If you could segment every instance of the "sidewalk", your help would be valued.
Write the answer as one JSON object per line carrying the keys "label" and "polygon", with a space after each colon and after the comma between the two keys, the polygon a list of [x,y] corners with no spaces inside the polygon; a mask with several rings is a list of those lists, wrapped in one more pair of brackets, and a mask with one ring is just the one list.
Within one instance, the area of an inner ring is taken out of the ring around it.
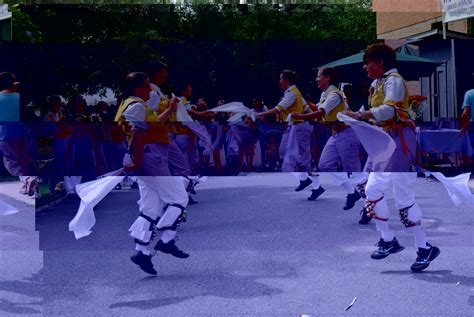
{"label": "sidewalk", "polygon": [[35,200],[34,196],[30,197],[27,195],[20,194],[19,191],[22,185],[20,181],[17,181],[13,182],[0,182],[0,194],[4,195],[11,198],[24,203],[30,206],[35,206]]}

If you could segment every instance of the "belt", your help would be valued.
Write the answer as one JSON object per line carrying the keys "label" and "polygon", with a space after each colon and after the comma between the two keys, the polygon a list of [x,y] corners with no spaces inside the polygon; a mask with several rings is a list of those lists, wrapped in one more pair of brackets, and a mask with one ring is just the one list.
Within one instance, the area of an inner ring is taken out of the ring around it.
{"label": "belt", "polygon": [[350,127],[345,125],[344,125],[342,126],[333,126],[331,127],[332,129],[333,134],[336,134],[341,132],[347,129],[348,128]]}

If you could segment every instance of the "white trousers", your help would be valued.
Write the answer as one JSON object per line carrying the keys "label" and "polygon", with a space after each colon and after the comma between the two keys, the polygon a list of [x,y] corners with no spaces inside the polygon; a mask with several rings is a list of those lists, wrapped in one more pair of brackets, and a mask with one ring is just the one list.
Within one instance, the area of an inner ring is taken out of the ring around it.
{"label": "white trousers", "polygon": [[[174,206],[170,206],[165,210],[166,205],[178,205],[184,209],[188,203],[188,194],[186,193],[185,184],[183,177],[177,176],[144,176],[136,178],[139,186],[140,198],[138,202],[140,213],[154,221],[161,218],[157,225],[158,229],[171,226],[175,223],[182,211],[179,207]],[[151,223],[143,217],[139,216],[129,230],[132,237],[148,244],[152,236],[153,229]],[[176,234],[176,230],[165,230],[172,231],[167,233],[172,237]]]}

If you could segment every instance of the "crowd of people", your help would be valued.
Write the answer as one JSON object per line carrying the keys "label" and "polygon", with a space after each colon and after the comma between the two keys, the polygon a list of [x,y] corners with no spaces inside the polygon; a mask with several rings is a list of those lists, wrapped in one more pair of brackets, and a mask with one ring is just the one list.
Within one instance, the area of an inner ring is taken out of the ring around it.
{"label": "crowd of people", "polygon": [[[409,117],[408,87],[396,68],[396,56],[392,48],[382,44],[374,44],[366,50],[365,68],[370,79],[374,80],[367,90],[367,101],[359,111],[353,111],[361,100],[355,100],[348,84],[340,91],[340,75],[336,68],[320,68],[316,78],[317,88],[322,91],[321,97],[316,103],[305,99],[297,87],[298,74],[290,70],[282,70],[279,83],[284,97],[273,107],[268,107],[256,96],[246,111],[226,107],[226,102],[221,100],[213,107],[209,107],[205,98],[200,97],[193,103],[193,85],[185,82],[171,92],[163,93],[161,87],[167,86],[168,66],[158,61],[148,63],[142,72],[130,73],[122,84],[122,91],[115,105],[100,100],[96,105],[88,105],[82,96],[74,96],[67,102],[59,95],[50,96],[46,113],[42,114],[42,122],[4,127],[1,139],[5,166],[10,175],[37,175],[50,184],[51,189],[68,188],[62,184],[64,176],[80,175],[86,181],[120,169],[124,166],[123,158],[132,152],[130,131],[126,131],[122,121],[128,121],[122,114],[131,104],[142,103],[145,107],[145,121],[150,122],[157,140],[155,148],[159,154],[162,167],[153,166],[154,171],[127,170],[131,174],[178,175],[237,175],[243,172],[263,171],[304,172],[352,172],[371,171],[407,172],[418,162],[413,118]],[[366,149],[349,124],[338,119],[340,114],[380,126],[391,136],[396,145],[395,153],[383,168],[375,166],[368,156]],[[12,73],[3,73],[2,103],[11,105],[2,116],[2,121],[19,121],[19,112],[13,104],[19,103],[18,83]],[[468,129],[470,105],[466,103],[462,117],[463,132]],[[146,149],[149,143],[143,143],[136,147]],[[132,116],[130,123],[137,119]]]}

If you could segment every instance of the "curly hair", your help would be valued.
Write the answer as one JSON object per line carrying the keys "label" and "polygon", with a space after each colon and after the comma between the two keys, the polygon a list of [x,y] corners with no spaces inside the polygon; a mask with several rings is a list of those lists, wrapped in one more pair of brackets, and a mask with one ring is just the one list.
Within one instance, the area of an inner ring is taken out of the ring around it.
{"label": "curly hair", "polygon": [[397,62],[396,61],[396,53],[394,49],[387,45],[382,43],[379,43],[370,45],[365,49],[363,59],[364,63],[366,64],[370,61],[378,61],[382,60],[384,64],[384,70],[388,70],[396,67]]}

